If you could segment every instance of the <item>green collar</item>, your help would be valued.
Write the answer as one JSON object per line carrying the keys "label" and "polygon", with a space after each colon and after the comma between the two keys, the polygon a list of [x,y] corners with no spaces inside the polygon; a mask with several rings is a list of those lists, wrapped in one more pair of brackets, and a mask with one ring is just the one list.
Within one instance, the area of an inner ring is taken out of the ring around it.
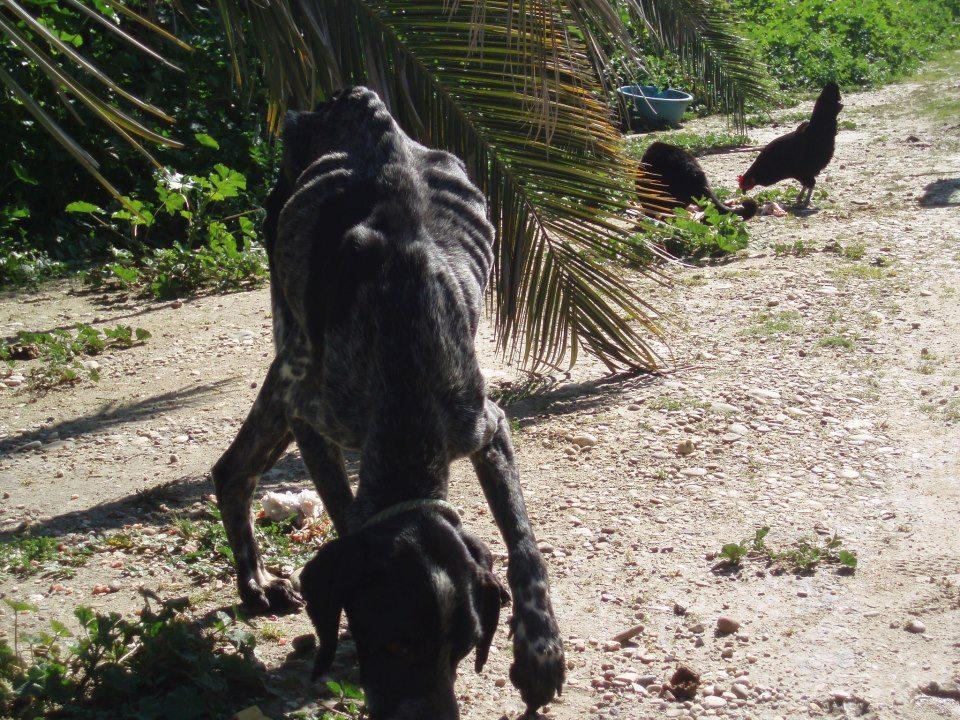
{"label": "green collar", "polygon": [[387,520],[407,511],[418,510],[428,510],[432,509],[449,511],[459,518],[459,514],[454,506],[445,500],[424,498],[415,500],[406,501],[394,504],[377,513],[363,524],[361,530],[365,529],[371,526]]}

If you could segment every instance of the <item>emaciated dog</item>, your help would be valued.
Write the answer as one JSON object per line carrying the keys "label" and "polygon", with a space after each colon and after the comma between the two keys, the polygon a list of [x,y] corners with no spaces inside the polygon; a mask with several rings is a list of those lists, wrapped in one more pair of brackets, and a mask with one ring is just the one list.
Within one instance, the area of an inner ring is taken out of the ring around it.
{"label": "emaciated dog", "polygon": [[[447,499],[450,462],[469,455],[509,552],[508,580],[513,599],[513,663],[510,676],[532,713],[560,692],[564,677],[564,654],[550,599],[547,574],[527,515],[504,412],[488,398],[473,345],[492,259],[493,231],[483,198],[455,156],[421,146],[403,133],[374,91],[359,87],[345,90],[313,111],[287,115],[281,175],[267,202],[265,236],[269,259],[276,354],[253,406],[233,443],[213,469],[217,498],[235,559],[241,599],[255,612],[286,612],[305,606],[320,639],[315,671],[323,674],[333,661],[342,609],[355,640],[368,707],[375,720],[447,720],[459,717],[454,688],[457,664],[475,647],[478,671],[486,660],[507,591],[493,573],[491,551],[465,529]],[[324,546],[301,572],[299,594],[293,582],[269,574],[259,554],[251,522],[251,501],[260,474],[270,468],[294,438],[340,537]],[[346,477],[342,448],[360,451],[359,484],[354,498]]]}

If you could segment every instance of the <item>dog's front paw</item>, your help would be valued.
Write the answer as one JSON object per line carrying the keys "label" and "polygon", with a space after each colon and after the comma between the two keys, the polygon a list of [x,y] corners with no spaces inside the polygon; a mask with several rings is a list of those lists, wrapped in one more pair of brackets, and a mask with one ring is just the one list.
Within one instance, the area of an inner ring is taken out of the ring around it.
{"label": "dog's front paw", "polygon": [[561,693],[565,675],[564,651],[558,627],[550,609],[524,609],[518,608],[512,619],[514,660],[510,670],[511,681],[518,689],[531,715]]}
{"label": "dog's front paw", "polygon": [[251,614],[285,614],[297,612],[303,608],[304,601],[288,579],[276,577],[264,570],[239,583],[239,592],[245,610]]}

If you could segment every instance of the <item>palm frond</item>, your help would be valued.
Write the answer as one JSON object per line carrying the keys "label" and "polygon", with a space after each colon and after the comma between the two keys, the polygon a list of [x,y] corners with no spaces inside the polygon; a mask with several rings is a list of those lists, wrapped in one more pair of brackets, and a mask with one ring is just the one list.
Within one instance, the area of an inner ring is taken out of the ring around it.
{"label": "palm frond", "polygon": [[265,6],[250,0],[219,0],[227,24],[238,38],[237,18],[248,18],[252,22],[251,42],[264,61],[274,98],[284,98],[301,107],[310,107],[322,93],[347,84],[365,84],[377,90],[401,125],[420,142],[457,153],[489,200],[491,217],[498,231],[490,299],[502,350],[529,367],[573,360],[582,347],[612,366],[654,369],[658,359],[648,340],[659,331],[656,311],[628,284],[615,260],[643,262],[649,251],[630,234],[623,213],[635,204],[635,167],[624,157],[621,135],[611,126],[586,43],[568,31],[574,20],[564,4],[543,0],[486,0],[482,3],[444,0],[329,0],[319,5],[308,0],[278,0]]}
{"label": "palm frond", "polygon": [[633,17],[644,24],[662,47],[676,55],[687,70],[702,83],[701,91],[708,106],[732,113],[738,125],[743,121],[744,107],[747,102],[762,104],[770,100],[772,89],[767,73],[752,45],[739,31],[739,25],[728,4],[719,0],[624,0]]}
{"label": "palm frond", "polygon": [[[75,119],[80,118],[69,97],[73,98],[156,166],[157,162],[139,140],[178,149],[182,144],[152,129],[136,117],[120,108],[110,97],[119,96],[138,110],[166,123],[174,121],[163,110],[131,93],[62,39],[16,0],[0,0],[0,36],[24,55],[32,67],[40,71],[50,82],[53,93]],[[25,90],[16,78],[18,65],[2,69],[0,81],[10,94],[62,146],[115,197],[119,199],[120,194],[100,171],[97,163],[43,107],[40,100]],[[178,68],[159,53],[106,19],[95,10],[75,0],[65,0],[68,5],[88,18],[107,28],[126,45],[134,48],[172,69]],[[121,3],[104,0],[106,5],[139,22],[165,37],[174,37]],[[95,90],[80,83],[65,69],[64,65],[76,67],[104,88]]]}

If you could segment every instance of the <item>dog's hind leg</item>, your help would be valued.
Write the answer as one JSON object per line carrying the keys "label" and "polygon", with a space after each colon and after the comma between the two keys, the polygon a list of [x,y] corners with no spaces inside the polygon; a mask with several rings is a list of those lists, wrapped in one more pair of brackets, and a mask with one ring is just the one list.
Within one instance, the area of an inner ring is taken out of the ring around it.
{"label": "dog's hind leg", "polygon": [[346,511],[353,499],[346,472],[342,453],[339,448],[324,437],[302,420],[292,419],[291,425],[297,444],[311,477],[338,534],[342,536],[347,535],[346,518]]}
{"label": "dog's hind leg", "polygon": [[507,546],[509,558],[508,579],[513,598],[514,608],[511,623],[514,648],[514,662],[510,671],[511,680],[516,685],[529,709],[533,711],[549,702],[561,691],[564,678],[564,654],[559,629],[553,614],[546,568],[536,544],[536,540],[526,510],[506,418],[502,410],[493,401],[487,400],[485,410],[491,436],[486,445],[472,455],[471,459],[496,522]]}
{"label": "dog's hind leg", "polygon": [[272,467],[288,446],[292,439],[278,385],[276,368],[272,365],[253,406],[234,440],[212,470],[217,500],[228,539],[234,555],[240,597],[250,611],[256,613],[282,613],[301,609],[302,600],[286,579],[274,577],[265,569],[254,537],[251,516],[251,503],[260,475]]}

